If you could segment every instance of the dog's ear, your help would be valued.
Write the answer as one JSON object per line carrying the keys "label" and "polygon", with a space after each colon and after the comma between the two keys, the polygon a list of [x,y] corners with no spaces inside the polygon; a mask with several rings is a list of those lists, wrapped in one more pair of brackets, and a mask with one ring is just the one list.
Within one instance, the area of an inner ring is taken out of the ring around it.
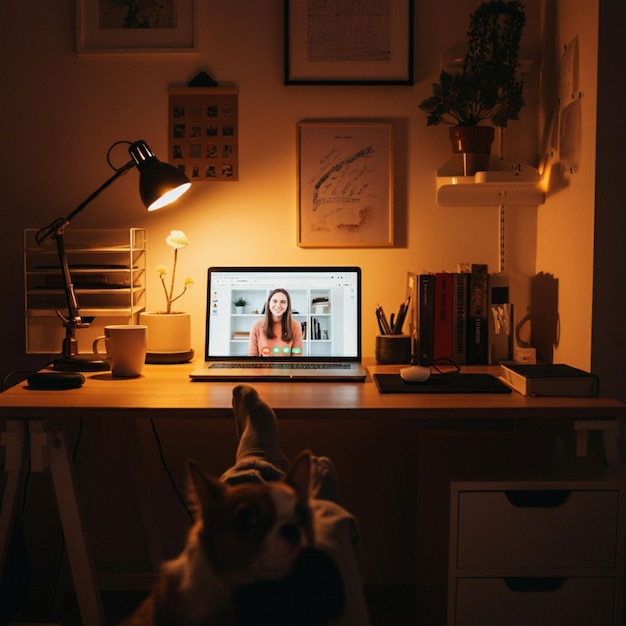
{"label": "dog's ear", "polygon": [[189,503],[194,515],[194,520],[208,519],[211,513],[222,500],[225,487],[219,480],[209,474],[193,460],[187,460],[188,494]]}
{"label": "dog's ear", "polygon": [[311,461],[312,453],[308,450],[301,451],[293,462],[291,467],[285,477],[285,482],[293,488],[296,493],[299,505],[307,506],[309,500],[310,492]]}

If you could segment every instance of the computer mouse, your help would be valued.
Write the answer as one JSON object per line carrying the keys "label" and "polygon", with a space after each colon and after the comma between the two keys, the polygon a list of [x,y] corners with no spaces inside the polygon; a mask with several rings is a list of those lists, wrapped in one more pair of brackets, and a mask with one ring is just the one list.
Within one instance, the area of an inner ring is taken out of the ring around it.
{"label": "computer mouse", "polygon": [[400,369],[400,375],[402,379],[406,382],[422,382],[426,381],[430,378],[431,372],[430,367],[416,365],[405,367]]}

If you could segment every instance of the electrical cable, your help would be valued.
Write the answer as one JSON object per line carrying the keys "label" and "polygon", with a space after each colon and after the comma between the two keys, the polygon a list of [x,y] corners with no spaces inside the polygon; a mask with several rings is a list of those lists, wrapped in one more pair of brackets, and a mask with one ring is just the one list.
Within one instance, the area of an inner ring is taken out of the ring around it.
{"label": "electrical cable", "polygon": [[194,521],[193,515],[189,507],[185,498],[178,488],[165,458],[160,438],[154,422],[153,418],[150,418],[150,424],[156,443],[162,465],[178,498],[186,512],[192,522]]}
{"label": "electrical cable", "polygon": [[[26,378],[30,375],[40,370],[48,367],[54,362],[48,361],[43,367],[33,370],[14,370],[6,374],[2,381],[0,388],[0,393],[4,392],[6,389],[10,388],[11,384],[9,387],[6,386],[12,377],[18,375],[23,375],[24,377],[22,380]],[[17,384],[21,381],[17,381],[17,382],[13,384]]]}

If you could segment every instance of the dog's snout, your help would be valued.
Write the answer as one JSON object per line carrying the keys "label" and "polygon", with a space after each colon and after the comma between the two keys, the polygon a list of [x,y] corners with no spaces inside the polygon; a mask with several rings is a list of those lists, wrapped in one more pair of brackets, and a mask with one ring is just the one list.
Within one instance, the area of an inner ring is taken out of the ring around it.
{"label": "dog's snout", "polygon": [[301,536],[300,528],[295,524],[284,524],[280,529],[280,535],[288,544],[292,545],[296,545],[300,542]]}

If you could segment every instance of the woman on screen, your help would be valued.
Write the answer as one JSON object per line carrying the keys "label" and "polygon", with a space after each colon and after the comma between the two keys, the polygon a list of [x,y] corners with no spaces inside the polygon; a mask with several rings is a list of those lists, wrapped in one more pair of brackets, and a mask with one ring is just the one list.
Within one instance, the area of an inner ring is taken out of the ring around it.
{"label": "woman on screen", "polygon": [[284,289],[278,288],[270,292],[265,306],[264,317],[255,323],[251,329],[248,356],[302,356],[303,336],[301,324],[292,318],[290,294]]}

